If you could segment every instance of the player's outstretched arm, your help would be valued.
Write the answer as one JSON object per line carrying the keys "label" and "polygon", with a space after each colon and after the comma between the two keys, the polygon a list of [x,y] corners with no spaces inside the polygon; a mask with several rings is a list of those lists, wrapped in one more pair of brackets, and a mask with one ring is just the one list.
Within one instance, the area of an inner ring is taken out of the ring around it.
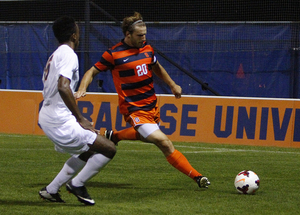
{"label": "player's outstretched arm", "polygon": [[86,96],[86,92],[87,88],[92,81],[96,74],[97,75],[99,72],[99,70],[98,70],[93,66],[85,73],[82,79],[79,87],[77,92],[74,95],[75,99],[78,99],[82,97]]}
{"label": "player's outstretched arm", "polygon": [[58,81],[58,90],[61,97],[68,108],[72,113],[75,117],[79,124],[85,129],[90,130],[97,133],[98,131],[95,129],[94,128],[92,122],[88,121],[85,117],[83,117],[77,105],[71,89],[70,86],[70,80],[67,78],[61,75]]}
{"label": "player's outstretched arm", "polygon": [[174,82],[167,72],[159,62],[157,61],[152,67],[153,72],[167,84],[170,88],[172,92],[175,96],[175,98],[181,98],[182,90],[182,88]]}

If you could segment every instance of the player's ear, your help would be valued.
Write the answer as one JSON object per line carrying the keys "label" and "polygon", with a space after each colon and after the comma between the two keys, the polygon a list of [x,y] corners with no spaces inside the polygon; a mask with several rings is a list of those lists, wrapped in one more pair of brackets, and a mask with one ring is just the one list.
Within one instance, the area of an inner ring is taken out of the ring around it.
{"label": "player's ear", "polygon": [[132,34],[128,31],[126,31],[125,37],[127,37],[131,35]]}
{"label": "player's ear", "polygon": [[75,33],[74,32],[71,36],[70,40],[73,42],[75,42],[77,39],[77,34]]}

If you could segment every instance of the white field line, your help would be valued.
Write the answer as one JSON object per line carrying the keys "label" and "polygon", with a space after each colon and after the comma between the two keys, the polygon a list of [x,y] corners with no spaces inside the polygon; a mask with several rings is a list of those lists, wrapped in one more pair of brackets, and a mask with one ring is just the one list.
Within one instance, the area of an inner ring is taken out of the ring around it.
{"label": "white field line", "polygon": [[[256,150],[248,149],[234,149],[209,147],[193,146],[179,145],[175,145],[174,144],[175,148],[180,148],[191,149],[189,150],[179,150],[183,153],[215,153],[234,152],[254,152],[267,153],[271,153],[294,154],[299,154],[300,156],[300,151],[298,152],[285,151],[265,150],[260,150],[254,149]],[[122,142],[119,144],[136,144],[134,145],[140,144],[153,145],[152,143],[148,143],[131,141]],[[139,150],[121,150],[124,151],[141,151]]]}
{"label": "white field line", "polygon": [[[264,147],[264,150],[254,149],[233,149],[218,147],[206,147],[196,146],[178,145],[174,145],[176,149],[177,148],[181,148],[184,150],[179,150],[183,153],[196,153],[194,154],[201,153],[216,153],[237,152],[246,152],[265,153],[286,154],[291,154],[300,155],[300,149],[299,152],[293,151],[286,151],[270,150],[266,150]],[[126,140],[119,143],[120,144],[144,145],[153,145],[152,143],[148,143],[137,141],[130,141]],[[24,135],[6,134],[0,134],[0,137],[9,137],[20,138],[24,138]],[[147,152],[152,153],[156,151],[140,150],[132,150],[122,149],[122,151],[135,152]],[[44,139],[49,140],[46,136],[36,136],[36,138],[40,141]],[[21,149],[25,151],[28,150],[36,150],[40,151],[45,150],[53,150],[52,148],[50,149],[34,149],[30,148],[32,149]],[[0,147],[0,151],[5,150],[15,150],[13,149],[1,148],[1,144]],[[160,152],[159,149],[157,152],[161,153]],[[14,149],[17,150],[22,150],[20,149]]]}

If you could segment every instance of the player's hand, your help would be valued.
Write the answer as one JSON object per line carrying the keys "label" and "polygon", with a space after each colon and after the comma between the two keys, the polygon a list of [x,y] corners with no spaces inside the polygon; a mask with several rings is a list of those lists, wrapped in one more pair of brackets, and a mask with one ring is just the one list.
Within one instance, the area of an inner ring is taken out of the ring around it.
{"label": "player's hand", "polygon": [[86,95],[86,91],[78,90],[78,91],[74,93],[74,95],[75,99],[79,99],[79,98],[87,96]]}
{"label": "player's hand", "polygon": [[174,85],[171,89],[172,93],[176,96],[174,97],[178,99],[181,98],[182,90],[182,89],[179,85],[175,84],[177,85]]}
{"label": "player's hand", "polygon": [[99,134],[99,130],[96,130],[93,126],[93,122],[91,122],[84,117],[82,119],[78,120],[78,122],[84,129],[89,130],[98,134]]}

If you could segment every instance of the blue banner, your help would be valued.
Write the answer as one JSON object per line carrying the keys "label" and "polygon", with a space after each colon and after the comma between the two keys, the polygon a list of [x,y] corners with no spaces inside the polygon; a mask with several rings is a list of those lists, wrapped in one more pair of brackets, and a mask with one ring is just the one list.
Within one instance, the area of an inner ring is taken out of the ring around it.
{"label": "blue banner", "polygon": [[[292,23],[265,24],[261,23],[203,23],[198,24],[192,23],[184,24],[176,23],[162,24],[148,23],[147,41],[176,63],[223,96],[271,97],[276,98],[288,98],[299,94],[299,74],[299,62],[298,54],[293,62],[295,52],[291,52],[293,39]],[[0,25],[0,89],[42,90],[43,85],[41,79],[44,66],[48,58],[58,45],[52,31],[51,23],[17,23],[9,25]],[[120,26],[100,23],[91,23],[89,35],[89,44],[85,43],[85,26],[80,23],[81,35],[81,43],[77,52],[80,62],[80,77],[85,73],[84,65],[90,67],[99,60],[104,51],[121,40],[123,36]],[[157,54],[157,58],[177,84],[182,86],[184,95],[212,95],[209,91],[203,89],[199,83],[191,78],[162,57]],[[110,71],[97,75],[89,88],[89,92],[115,92]],[[155,77],[155,89],[158,94],[171,93],[167,86]],[[84,62],[87,54],[90,62]]]}

